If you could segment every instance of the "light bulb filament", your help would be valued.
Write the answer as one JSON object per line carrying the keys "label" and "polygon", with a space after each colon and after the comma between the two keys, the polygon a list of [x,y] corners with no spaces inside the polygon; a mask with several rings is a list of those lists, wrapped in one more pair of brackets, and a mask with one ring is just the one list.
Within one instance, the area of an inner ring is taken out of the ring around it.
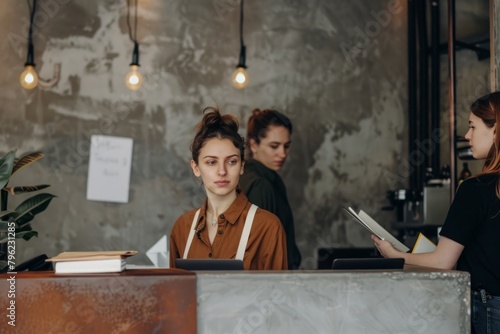
{"label": "light bulb filament", "polygon": [[244,74],[242,73],[238,73],[236,76],[236,81],[241,84],[243,84],[246,80],[246,78]]}
{"label": "light bulb filament", "polygon": [[34,78],[32,74],[30,73],[29,73],[25,76],[24,81],[27,83],[32,83],[34,80]]}
{"label": "light bulb filament", "polygon": [[131,90],[137,90],[141,87],[143,82],[143,78],[139,71],[138,70],[138,66],[136,65],[131,65],[131,70],[127,75],[125,78],[125,83],[127,87]]}
{"label": "light bulb filament", "polygon": [[138,74],[132,74],[129,79],[129,83],[133,85],[135,85],[139,83],[139,79],[137,75]]}
{"label": "light bulb filament", "polygon": [[238,67],[234,72],[232,76],[232,83],[234,87],[238,89],[242,89],[246,87],[248,84],[248,76],[246,72],[244,67]]}
{"label": "light bulb filament", "polygon": [[20,77],[20,82],[22,86],[26,89],[31,89],[35,88],[38,84],[38,76],[35,69],[33,65],[26,65],[25,68]]}

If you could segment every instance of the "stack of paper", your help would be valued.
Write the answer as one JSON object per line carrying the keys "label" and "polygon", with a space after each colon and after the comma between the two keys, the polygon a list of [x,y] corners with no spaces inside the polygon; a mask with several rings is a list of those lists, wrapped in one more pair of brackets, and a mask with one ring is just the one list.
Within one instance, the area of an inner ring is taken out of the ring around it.
{"label": "stack of paper", "polygon": [[126,257],[127,257],[137,254],[137,251],[114,251],[92,252],[63,252],[56,256],[46,260],[47,261],[54,262],[54,267],[55,273],[92,273],[115,272],[120,272],[125,269],[126,261]]}

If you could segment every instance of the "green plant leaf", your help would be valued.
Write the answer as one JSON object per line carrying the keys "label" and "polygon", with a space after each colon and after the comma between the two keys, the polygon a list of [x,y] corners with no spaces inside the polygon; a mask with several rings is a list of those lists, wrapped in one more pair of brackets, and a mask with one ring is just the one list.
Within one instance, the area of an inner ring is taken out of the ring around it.
{"label": "green plant leaf", "polygon": [[17,223],[21,226],[26,223],[27,218],[29,222],[37,214],[44,211],[48,206],[51,200],[57,196],[47,193],[41,193],[43,194],[38,194],[31,197],[22,202],[15,210],[19,215],[15,219]]}
{"label": "green plant leaf", "polygon": [[16,151],[17,150],[13,150],[6,154],[4,157],[0,158],[0,189],[4,188],[7,184],[12,174],[12,173]]}
{"label": "green plant leaf", "polygon": [[29,231],[33,230],[31,226],[32,225],[28,223],[24,223],[23,225],[16,229],[16,233],[25,231]]}
{"label": "green plant leaf", "polygon": [[[38,232],[36,231],[24,231],[26,232],[22,232],[16,233],[16,239],[20,239],[21,238],[25,240],[29,240],[33,237],[38,237]],[[0,245],[1,243],[5,243],[8,241],[8,237],[5,238],[1,240],[0,241]]]}
{"label": "green plant leaf", "polygon": [[5,272],[7,271],[6,269],[8,266],[8,262],[6,261],[0,260],[0,274],[1,272]]}
{"label": "green plant leaf", "polygon": [[17,195],[26,193],[31,192],[38,191],[46,188],[51,186],[49,185],[38,185],[34,186],[24,186],[6,187],[4,190],[13,195]]}
{"label": "green plant leaf", "polygon": [[[7,231],[9,227],[12,227],[12,223],[10,223],[6,221],[0,221],[0,232]],[[17,229],[19,227],[17,223],[15,221],[14,223],[14,227]]]}
{"label": "green plant leaf", "polygon": [[21,228],[23,227],[34,219],[35,215],[31,213],[27,213],[19,219],[14,220],[19,224],[17,225]]}
{"label": "green plant leaf", "polygon": [[0,211],[0,219],[3,220],[10,220],[8,219],[12,216],[17,216],[17,212],[13,211],[4,210],[6,211]]}
{"label": "green plant leaf", "polygon": [[40,152],[34,152],[25,155],[17,160],[16,161],[11,174],[13,174],[19,170],[31,164],[44,157],[44,154]]}
{"label": "green plant leaf", "polygon": [[[9,222],[15,222],[15,238],[20,239],[29,240],[33,237],[38,237],[38,232],[34,231],[30,223],[37,214],[43,212],[47,208],[51,201],[56,196],[48,193],[35,195],[25,200],[13,211],[6,210],[8,202],[8,195],[15,195],[24,194],[41,190],[49,187],[49,185],[21,186],[7,187],[12,174],[35,162],[45,156],[40,152],[29,153],[19,158],[15,158],[16,150],[12,150],[0,159],[0,198],[2,206],[2,211],[0,211],[0,235],[2,239],[0,243],[5,243],[9,240],[7,232],[9,227]],[[0,259],[4,259],[5,253],[0,251]],[[5,262],[0,261],[0,269]]]}
{"label": "green plant leaf", "polygon": [[29,240],[33,237],[38,237],[38,232],[36,231],[28,231],[24,232],[16,233],[16,238],[20,238],[22,237],[23,239],[28,241]]}

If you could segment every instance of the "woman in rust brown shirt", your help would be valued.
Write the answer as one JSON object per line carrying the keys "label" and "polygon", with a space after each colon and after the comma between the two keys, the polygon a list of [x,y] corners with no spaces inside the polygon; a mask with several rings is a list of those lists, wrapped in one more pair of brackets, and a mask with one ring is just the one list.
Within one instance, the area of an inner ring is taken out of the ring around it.
{"label": "woman in rust brown shirt", "polygon": [[170,236],[170,264],[174,267],[176,258],[210,258],[243,259],[245,269],[260,270],[287,270],[286,237],[280,221],[274,214],[256,207],[249,202],[246,196],[237,189],[238,183],[244,167],[244,140],[238,133],[239,123],[233,115],[221,115],[217,109],[207,107],[203,118],[196,128],[197,133],[191,145],[192,156],[191,167],[196,177],[201,177],[207,196],[201,208],[186,212],[177,219]]}

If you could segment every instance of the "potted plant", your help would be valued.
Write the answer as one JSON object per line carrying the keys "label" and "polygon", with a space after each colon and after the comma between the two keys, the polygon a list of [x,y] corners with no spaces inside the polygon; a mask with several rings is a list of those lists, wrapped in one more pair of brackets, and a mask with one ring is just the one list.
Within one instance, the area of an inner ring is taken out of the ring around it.
{"label": "potted plant", "polygon": [[[21,195],[37,191],[49,187],[49,185],[21,186],[8,186],[12,175],[42,158],[45,154],[38,152],[30,153],[25,155],[20,158],[16,158],[16,149],[8,153],[0,159],[0,272],[14,269],[13,265],[15,258],[15,239],[20,239],[29,240],[33,237],[38,236],[38,232],[32,229],[31,222],[36,215],[44,211],[48,206],[52,199],[57,196],[47,193],[40,193],[32,196],[26,199],[13,210],[8,210],[8,200],[10,195]],[[9,255],[14,255],[11,259],[11,263],[9,263]]]}

